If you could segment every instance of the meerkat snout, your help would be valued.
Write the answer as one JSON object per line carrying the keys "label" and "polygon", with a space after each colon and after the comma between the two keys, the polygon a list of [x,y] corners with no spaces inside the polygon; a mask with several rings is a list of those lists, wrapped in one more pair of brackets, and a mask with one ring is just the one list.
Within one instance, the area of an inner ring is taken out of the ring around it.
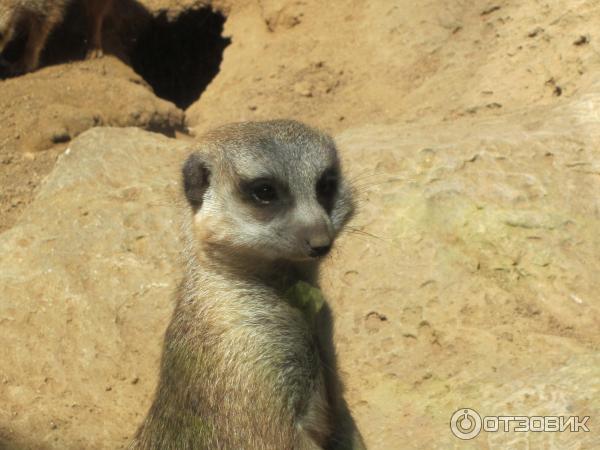
{"label": "meerkat snout", "polygon": [[325,245],[323,246],[319,246],[315,247],[311,246],[311,249],[309,255],[312,257],[322,257],[328,254],[331,248],[331,245]]}
{"label": "meerkat snout", "polygon": [[301,225],[298,232],[298,241],[304,243],[306,255],[311,258],[316,258],[324,256],[328,253],[331,248],[334,238],[335,233],[330,219],[320,205],[313,208],[313,214],[303,214],[306,218],[307,225]]}
{"label": "meerkat snout", "polygon": [[309,239],[307,242],[310,248],[309,252],[309,256],[314,257],[320,257],[324,256],[330,252],[331,246],[331,241],[328,236],[322,235],[318,235],[313,238]]}
{"label": "meerkat snout", "polygon": [[256,259],[297,261],[324,257],[330,250],[336,237],[353,213],[353,202],[350,190],[343,179],[335,144],[329,136],[298,122],[281,120],[265,122],[234,124],[216,130],[208,135],[208,140],[188,158],[183,170],[183,183],[186,196],[194,212],[194,224],[203,246],[221,249],[228,248],[230,254],[245,254]]}

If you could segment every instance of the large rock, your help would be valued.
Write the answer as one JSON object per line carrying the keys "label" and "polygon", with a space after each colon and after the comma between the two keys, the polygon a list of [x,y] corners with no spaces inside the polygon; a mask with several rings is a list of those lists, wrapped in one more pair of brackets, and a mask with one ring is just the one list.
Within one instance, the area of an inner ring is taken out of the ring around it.
{"label": "large rock", "polygon": [[0,336],[4,344],[0,352],[0,446],[3,439],[19,448],[54,448],[58,449],[117,448],[124,445],[145,412],[154,385],[161,338],[167,321],[178,274],[176,270],[178,225],[174,218],[172,206],[179,186],[178,167],[183,156],[181,143],[158,135],[134,129],[94,129],[79,137],[59,159],[36,199],[26,211],[20,224],[0,235]]}
{"label": "large rock", "polygon": [[[539,107],[488,120],[465,119],[451,123],[394,127],[373,125],[347,130],[337,137],[358,195],[360,210],[325,269],[323,286],[335,312],[340,369],[347,385],[347,397],[370,448],[506,448],[510,445],[538,448],[595,448],[596,433],[485,433],[469,443],[457,440],[449,430],[451,413],[466,406],[484,415],[557,415],[600,416],[600,310],[598,274],[600,254],[600,132],[595,121],[600,111],[600,90],[592,84],[588,93],[549,111]],[[178,167],[186,150],[180,142],[138,130],[94,129],[78,137],[62,157],[18,225],[0,235],[0,337],[6,344],[0,352],[0,438],[18,448],[123,448],[147,409],[156,380],[161,338],[171,309],[170,298],[179,277],[177,230]]]}
{"label": "large rock", "polygon": [[[338,252],[338,262],[325,279],[336,312],[341,368],[347,381],[351,401],[371,448],[596,448],[600,444],[592,422],[600,413],[600,279],[600,131],[597,120],[600,109],[600,85],[593,85],[588,93],[549,111],[537,107],[486,121],[464,120],[451,123],[396,128],[372,126],[349,130],[337,137],[350,167],[356,174],[355,183],[360,199],[360,212]],[[465,406],[479,411],[481,415],[591,415],[591,433],[484,433],[469,445],[455,438],[449,431],[451,413]]]}

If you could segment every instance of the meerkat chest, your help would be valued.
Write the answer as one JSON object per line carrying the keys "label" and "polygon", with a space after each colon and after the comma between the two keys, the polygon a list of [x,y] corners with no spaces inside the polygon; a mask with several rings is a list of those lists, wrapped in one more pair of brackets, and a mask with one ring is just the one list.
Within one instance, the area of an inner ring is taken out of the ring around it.
{"label": "meerkat chest", "polygon": [[316,378],[320,364],[317,346],[312,325],[307,319],[305,312],[286,303],[282,303],[274,307],[258,311],[250,311],[249,315],[240,320],[239,330],[232,330],[233,334],[241,333],[246,341],[246,346],[249,353],[254,355],[256,364],[273,370],[277,372],[281,371],[292,374],[298,372],[298,377]]}
{"label": "meerkat chest", "polygon": [[221,335],[222,345],[214,347],[214,351],[220,351],[225,371],[229,367],[243,368],[249,379],[269,380],[274,390],[279,390],[290,394],[299,401],[299,397],[310,395],[317,384],[321,369],[321,363],[313,325],[307,317],[306,311],[292,305],[282,299],[267,298],[260,301],[246,299],[235,305],[228,305],[226,310],[217,314],[222,318],[229,317],[225,323],[220,325],[223,331]]}

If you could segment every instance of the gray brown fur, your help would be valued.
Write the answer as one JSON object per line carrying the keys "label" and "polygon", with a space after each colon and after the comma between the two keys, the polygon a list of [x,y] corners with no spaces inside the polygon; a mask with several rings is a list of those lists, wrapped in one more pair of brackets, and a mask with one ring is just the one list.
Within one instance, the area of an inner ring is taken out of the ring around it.
{"label": "gray brown fur", "polygon": [[[64,18],[68,5],[75,0],[1,0],[0,5],[0,54],[6,46],[14,37],[18,27],[23,27],[27,34],[27,40],[24,51],[19,61],[14,64],[13,71],[17,73],[29,72],[38,68],[41,53],[45,46],[49,34]],[[111,8],[113,0],[84,0],[86,4],[89,47],[88,54],[89,58],[102,56],[102,27],[104,20]]]}
{"label": "gray brown fur", "polygon": [[[284,292],[300,280],[314,284],[320,259],[313,254],[313,246],[330,245],[353,213],[352,195],[342,176],[334,142],[326,135],[295,121],[271,121],[230,125],[206,134],[184,166],[184,189],[189,205],[184,228],[186,273],[177,295],[176,307],[165,336],[159,384],[151,407],[132,444],[131,449],[241,449],[254,450],[363,449],[364,445],[345,404],[337,377],[331,335],[332,323],[329,309],[324,307],[314,321],[286,301]],[[271,180],[278,193],[277,200],[266,205],[258,202],[255,184],[248,190],[247,182],[258,178]],[[334,168],[336,176],[335,191],[330,184],[326,203],[322,181],[325,170]]]}

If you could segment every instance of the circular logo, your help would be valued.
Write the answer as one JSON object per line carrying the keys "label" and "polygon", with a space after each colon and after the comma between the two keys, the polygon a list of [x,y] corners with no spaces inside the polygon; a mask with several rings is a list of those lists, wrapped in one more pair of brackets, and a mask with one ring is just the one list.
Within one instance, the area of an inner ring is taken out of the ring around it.
{"label": "circular logo", "polygon": [[453,434],[460,439],[465,440],[469,440],[475,438],[480,433],[482,426],[482,420],[479,414],[474,410],[467,408],[461,408],[452,415],[450,422],[450,427]]}

